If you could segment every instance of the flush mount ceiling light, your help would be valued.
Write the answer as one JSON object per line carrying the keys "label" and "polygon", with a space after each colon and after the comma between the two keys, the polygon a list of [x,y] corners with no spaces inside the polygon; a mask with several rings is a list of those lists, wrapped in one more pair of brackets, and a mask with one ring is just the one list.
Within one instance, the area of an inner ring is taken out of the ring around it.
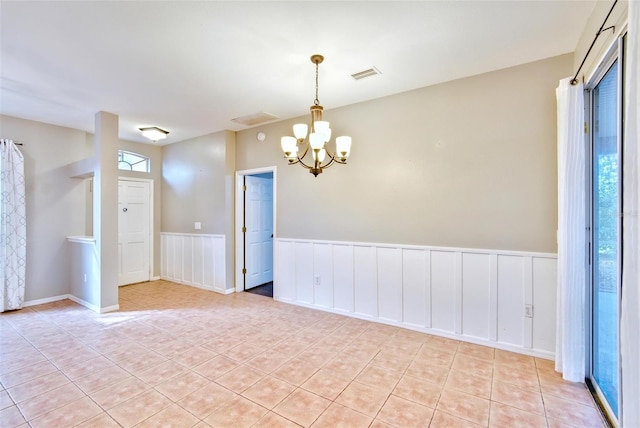
{"label": "flush mount ceiling light", "polygon": [[160,128],[156,127],[146,127],[144,128],[139,128],[143,136],[155,142],[156,141],[167,138],[169,132]]}
{"label": "flush mount ceiling light", "polygon": [[[294,137],[288,136],[281,137],[281,147],[290,165],[299,163],[311,173],[316,176],[335,163],[345,164],[349,155],[352,141],[350,136],[340,136],[335,139],[336,152],[331,152],[326,145],[331,137],[331,130],[329,122],[322,120],[323,107],[319,104],[318,95],[318,71],[319,65],[325,58],[321,55],[316,54],[311,56],[311,61],[316,67],[316,80],[314,105],[310,107],[311,116],[310,133],[308,124],[294,124],[293,129]],[[309,153],[308,165],[304,160]]]}

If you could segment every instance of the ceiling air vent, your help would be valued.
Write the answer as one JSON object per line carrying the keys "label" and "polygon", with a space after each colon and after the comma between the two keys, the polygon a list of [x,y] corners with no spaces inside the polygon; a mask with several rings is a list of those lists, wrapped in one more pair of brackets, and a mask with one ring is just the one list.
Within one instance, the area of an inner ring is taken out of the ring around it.
{"label": "ceiling air vent", "polygon": [[247,126],[252,126],[271,121],[279,118],[274,115],[264,112],[260,112],[253,114],[239,117],[232,119],[233,122]]}
{"label": "ceiling air vent", "polygon": [[371,67],[371,68],[352,74],[351,77],[355,80],[359,80],[382,73],[375,67]]}

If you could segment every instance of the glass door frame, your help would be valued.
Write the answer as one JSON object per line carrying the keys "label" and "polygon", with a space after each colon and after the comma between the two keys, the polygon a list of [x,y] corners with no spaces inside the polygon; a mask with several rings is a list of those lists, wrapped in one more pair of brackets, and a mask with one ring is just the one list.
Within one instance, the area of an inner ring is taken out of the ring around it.
{"label": "glass door frame", "polygon": [[586,208],[588,224],[587,229],[587,314],[586,339],[587,349],[585,353],[587,372],[587,383],[594,395],[609,422],[615,427],[619,427],[619,418],[622,407],[622,399],[621,395],[622,383],[620,353],[620,300],[622,285],[622,216],[618,215],[618,241],[617,245],[618,273],[617,282],[618,288],[617,311],[618,318],[617,323],[618,395],[618,416],[614,413],[605,396],[595,380],[593,355],[594,339],[594,274],[594,218],[594,181],[594,114],[593,91],[598,85],[616,61],[618,61],[617,80],[617,93],[619,98],[617,102],[617,121],[618,133],[616,146],[619,155],[618,162],[618,213],[622,213],[623,141],[624,96],[623,89],[625,64],[624,59],[624,44],[626,31],[624,31],[607,53],[585,87],[585,112],[587,168],[585,170],[587,187],[586,202]]}

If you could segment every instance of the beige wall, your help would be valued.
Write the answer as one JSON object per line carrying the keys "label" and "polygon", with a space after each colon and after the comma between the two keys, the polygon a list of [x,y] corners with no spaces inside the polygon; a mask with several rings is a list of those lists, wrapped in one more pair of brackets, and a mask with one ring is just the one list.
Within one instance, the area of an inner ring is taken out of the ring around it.
{"label": "beige wall", "polygon": [[[25,158],[26,189],[27,195],[27,271],[25,301],[31,301],[70,293],[71,247],[66,237],[92,233],[92,198],[87,180],[69,177],[67,165],[94,155],[93,134],[78,130],[7,116],[0,116],[0,138],[10,138],[23,143],[21,150]],[[159,277],[160,263],[160,240],[162,165],[162,147],[125,141],[119,141],[119,148],[143,154],[151,158],[152,170],[150,174],[118,171],[119,176],[154,179],[154,275]]]}
{"label": "beige wall", "polygon": [[[234,283],[234,217],[234,188],[236,136],[234,132],[223,131],[164,146],[162,151],[163,171],[162,194],[162,232],[206,234],[225,235],[226,288],[232,288]],[[202,227],[199,231],[194,228],[194,222],[200,222]]]}
{"label": "beige wall", "polygon": [[[225,206],[226,144],[226,132],[218,132],[163,147],[162,224],[162,232],[187,233],[225,234]],[[194,222],[201,222],[202,230],[194,230]]]}
{"label": "beige wall", "polygon": [[[569,54],[520,66],[450,82],[326,112],[325,118],[331,121],[334,135],[349,134],[353,137],[352,155],[347,166],[337,165],[315,178],[300,167],[286,165],[279,147],[280,136],[291,134],[290,125],[308,117],[257,127],[237,134],[237,170],[277,165],[277,229],[279,237],[549,252],[556,252],[557,207],[556,176],[556,111],[555,90],[558,80],[570,74],[574,56]],[[267,134],[266,142],[258,142],[254,136],[259,129]]]}
{"label": "beige wall", "polygon": [[27,255],[25,301],[42,299],[69,293],[70,255],[70,247],[67,241],[68,236],[84,234],[86,217],[85,186],[83,180],[70,178],[65,165],[80,160],[92,154],[84,131],[61,127],[38,122],[0,115],[0,130],[1,138],[9,138],[24,144],[20,147],[25,159],[27,234]]}
{"label": "beige wall", "polygon": [[225,173],[225,254],[229,256],[225,256],[225,288],[230,289],[235,287],[235,261],[234,257],[235,253],[235,195],[234,191],[235,187],[236,155],[236,132],[225,131],[225,148],[226,152]]}
{"label": "beige wall", "polygon": [[[120,142],[120,148],[150,155],[152,164],[155,187],[155,233],[164,232],[226,234],[228,255],[233,254],[233,171],[277,165],[277,230],[280,237],[555,252],[556,202],[555,88],[558,80],[571,74],[573,55],[567,55],[443,84],[325,112],[336,135],[347,133],[354,137],[353,155],[347,166],[337,165],[316,178],[297,166],[286,166],[279,147],[280,136],[290,134],[290,125],[307,117],[254,128],[236,134],[224,131],[160,148],[136,143]],[[22,141],[27,170],[29,244],[26,301],[68,293],[67,236],[85,234],[86,183],[68,177],[64,166],[91,155],[91,138],[83,131],[9,117],[0,116],[2,137]],[[158,276],[160,240],[154,238],[154,274]],[[227,283],[233,284],[233,258],[228,256]],[[259,143],[254,137],[258,129],[266,132],[268,140]],[[192,228],[195,220],[203,223],[200,232]],[[162,171],[154,168],[162,162]]]}

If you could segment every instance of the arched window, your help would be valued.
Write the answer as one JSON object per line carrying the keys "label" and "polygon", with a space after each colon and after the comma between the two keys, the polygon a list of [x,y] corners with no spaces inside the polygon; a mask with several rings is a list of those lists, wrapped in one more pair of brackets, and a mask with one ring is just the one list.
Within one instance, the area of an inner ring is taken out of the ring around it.
{"label": "arched window", "polygon": [[150,160],[148,157],[138,154],[121,150],[118,150],[118,169],[127,171],[150,172]]}

